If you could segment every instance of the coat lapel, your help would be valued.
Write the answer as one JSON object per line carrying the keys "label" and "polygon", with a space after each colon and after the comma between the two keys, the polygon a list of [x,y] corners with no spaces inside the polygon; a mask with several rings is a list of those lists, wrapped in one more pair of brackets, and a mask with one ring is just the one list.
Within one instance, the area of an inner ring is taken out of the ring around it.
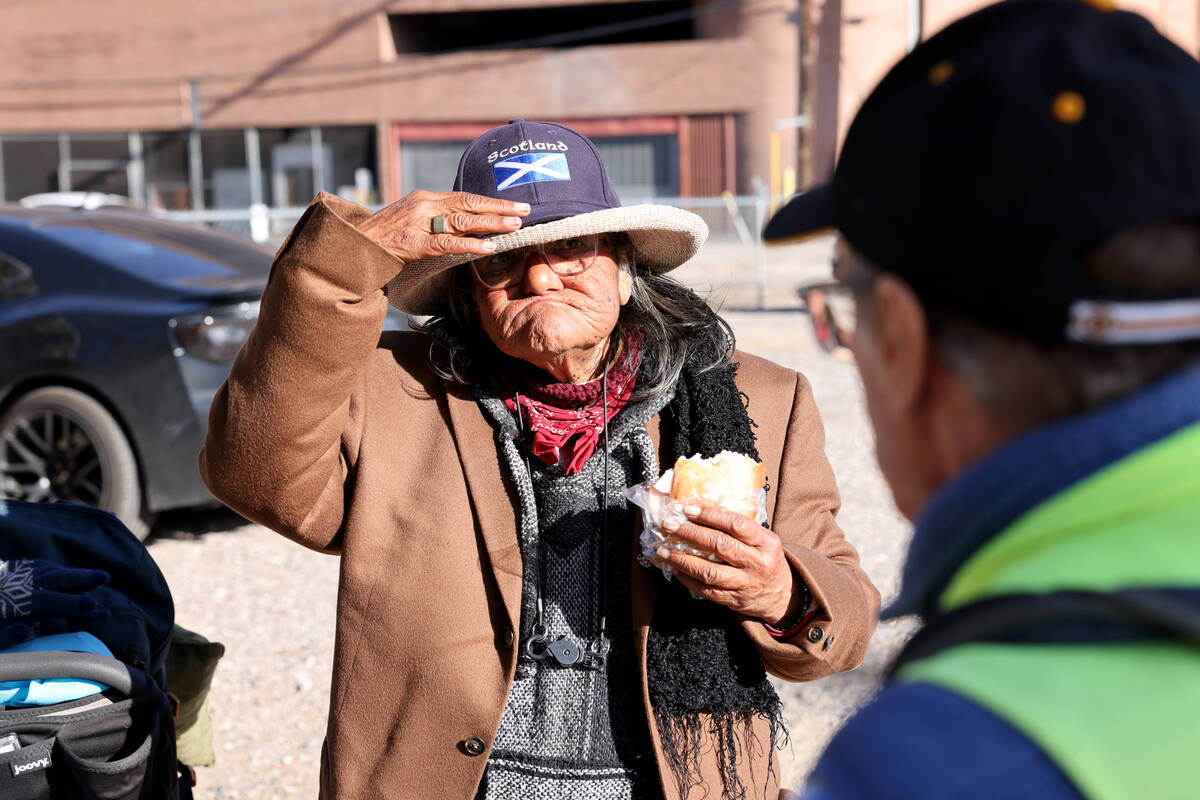
{"label": "coat lapel", "polygon": [[[643,529],[642,516],[637,514],[634,535],[633,559],[631,566],[631,585],[633,628],[640,662],[644,672],[645,666],[645,649],[655,601],[658,592],[657,569],[649,569],[640,565],[637,560],[640,549],[638,541]],[[659,413],[647,425],[647,431],[661,462],[662,417]]]}
{"label": "coat lapel", "polygon": [[[646,646],[654,605],[658,591],[658,583],[656,579],[657,568],[648,569],[637,562],[636,556],[639,549],[635,544],[635,553],[631,571],[632,621],[637,654],[644,673],[645,667]],[[636,535],[640,535],[642,525],[638,524]]]}
{"label": "coat lapel", "polygon": [[454,436],[484,546],[513,630],[519,628],[523,567],[521,557],[516,512],[519,502],[515,489],[504,477],[506,467],[501,463],[495,440],[495,431],[482,414],[470,392],[460,387],[449,387],[447,393],[447,403]]}

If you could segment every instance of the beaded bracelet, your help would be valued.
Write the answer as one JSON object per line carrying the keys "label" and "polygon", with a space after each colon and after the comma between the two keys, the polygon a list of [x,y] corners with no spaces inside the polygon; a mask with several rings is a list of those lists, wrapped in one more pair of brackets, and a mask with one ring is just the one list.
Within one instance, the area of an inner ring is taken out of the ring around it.
{"label": "beaded bracelet", "polygon": [[804,593],[804,602],[799,616],[795,622],[789,624],[785,622],[778,627],[764,622],[764,626],[769,634],[776,639],[783,639],[790,638],[809,622],[816,613],[817,609],[812,608],[812,596],[806,584],[800,580],[801,589]]}

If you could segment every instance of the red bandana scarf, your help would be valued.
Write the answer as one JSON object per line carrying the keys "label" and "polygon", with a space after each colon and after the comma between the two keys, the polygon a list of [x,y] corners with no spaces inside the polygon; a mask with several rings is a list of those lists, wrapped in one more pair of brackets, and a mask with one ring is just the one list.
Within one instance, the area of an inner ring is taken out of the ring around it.
{"label": "red bandana scarf", "polygon": [[[516,395],[505,398],[506,405],[515,417],[518,413],[518,399],[525,428],[532,432],[532,453],[546,464],[559,465],[567,475],[577,474],[596,449],[604,430],[603,378],[580,384],[560,383],[540,380],[532,374],[518,375],[509,388]],[[617,363],[608,372],[608,422],[626,405],[632,393],[642,352],[641,336],[631,335]]]}

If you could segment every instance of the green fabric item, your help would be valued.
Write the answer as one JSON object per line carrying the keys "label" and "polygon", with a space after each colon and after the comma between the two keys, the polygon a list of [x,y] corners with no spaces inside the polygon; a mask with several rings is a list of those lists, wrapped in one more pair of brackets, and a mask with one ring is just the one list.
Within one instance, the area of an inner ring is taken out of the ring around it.
{"label": "green fabric item", "polygon": [[1188,427],[1113,464],[1037,506],[971,556],[958,571],[938,601],[944,611],[993,595],[1073,589],[1109,590],[1133,586],[1145,588],[1200,586],[1200,447],[1200,423]]}
{"label": "green fabric item", "polygon": [[[1084,794],[1097,800],[1168,800],[1200,797],[1193,764],[1200,749],[1200,648],[1179,642],[1139,641],[1077,644],[975,643],[961,644],[901,668],[898,680],[933,683],[965,696],[1013,724],[1052,757]],[[1116,462],[1029,511],[972,556],[958,571],[938,602],[944,611],[993,596],[1066,590],[1110,591],[1121,588],[1200,588],[1200,427],[1197,423]]]}
{"label": "green fabric item", "polygon": [[179,708],[175,719],[177,758],[187,766],[210,766],[214,764],[213,731],[209,694],[212,679],[219,661],[226,651],[223,644],[209,641],[201,635],[175,625],[173,629],[166,664],[168,690],[178,699]]}
{"label": "green fabric item", "polygon": [[1030,737],[1059,765],[1085,796],[1097,800],[1194,800],[1199,794],[1195,765],[1200,746],[1200,648],[1163,643],[1084,645],[1016,645],[974,643],[960,645],[902,668],[900,680],[932,683],[962,694],[1006,720]]}

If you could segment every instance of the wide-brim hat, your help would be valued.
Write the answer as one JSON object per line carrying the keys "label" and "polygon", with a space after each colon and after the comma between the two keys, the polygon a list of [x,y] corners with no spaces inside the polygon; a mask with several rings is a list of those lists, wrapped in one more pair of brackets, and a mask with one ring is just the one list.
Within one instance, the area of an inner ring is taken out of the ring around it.
{"label": "wide-brim hat", "polygon": [[[656,273],[671,271],[693,257],[709,235],[706,223],[698,215],[672,206],[647,204],[622,206],[609,180],[601,158],[590,140],[568,127],[555,123],[516,120],[479,136],[463,154],[453,189],[531,204],[531,211],[518,231],[488,237],[499,253],[576,236],[622,232],[628,234],[638,267]],[[404,312],[420,315],[438,314],[447,310],[451,269],[472,260],[472,255],[448,255],[410,262],[387,286],[388,302]]]}

